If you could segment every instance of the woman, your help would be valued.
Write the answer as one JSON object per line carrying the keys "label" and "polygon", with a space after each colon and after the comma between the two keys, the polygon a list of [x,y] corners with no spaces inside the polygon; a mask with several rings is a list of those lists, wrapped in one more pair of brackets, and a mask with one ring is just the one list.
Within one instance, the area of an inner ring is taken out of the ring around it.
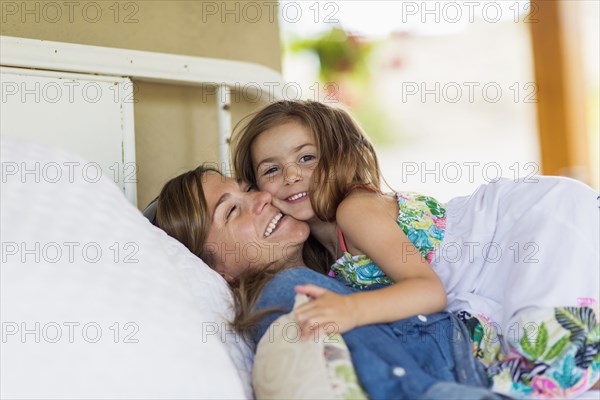
{"label": "woman", "polygon": [[[271,195],[261,192],[250,192],[247,185],[225,177],[213,170],[200,167],[172,179],[164,186],[157,200],[156,224],[183,244],[223,276],[231,284],[236,304],[235,328],[256,344],[271,322],[280,315],[291,311],[295,295],[294,286],[300,284],[314,284],[340,294],[351,294],[354,290],[326,276],[302,267],[302,247],[309,233],[307,224],[283,215],[271,203]],[[351,353],[354,366],[363,387],[371,397],[384,398],[404,397],[493,399],[497,397],[486,389],[487,383],[481,368],[470,355],[470,346],[465,329],[451,313],[437,313],[426,316],[422,315],[388,324],[369,325],[354,329],[342,335]]]}

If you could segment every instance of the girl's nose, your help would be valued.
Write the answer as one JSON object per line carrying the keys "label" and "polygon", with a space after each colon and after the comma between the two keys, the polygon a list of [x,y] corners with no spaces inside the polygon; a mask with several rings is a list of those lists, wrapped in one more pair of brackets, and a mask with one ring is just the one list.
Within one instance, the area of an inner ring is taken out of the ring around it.
{"label": "girl's nose", "polygon": [[284,167],[284,182],[287,184],[291,184],[302,180],[302,172],[299,166],[295,164],[289,164]]}

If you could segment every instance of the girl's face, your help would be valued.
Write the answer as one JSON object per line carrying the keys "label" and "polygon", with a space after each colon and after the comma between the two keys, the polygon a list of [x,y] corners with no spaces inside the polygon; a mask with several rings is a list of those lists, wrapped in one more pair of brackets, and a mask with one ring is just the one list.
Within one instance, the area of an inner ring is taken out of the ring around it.
{"label": "girl's face", "polygon": [[316,217],[309,198],[309,188],[314,170],[318,161],[317,147],[311,131],[300,123],[291,121],[267,130],[256,137],[251,147],[251,156],[259,190],[269,192],[273,197],[273,204],[284,213],[303,221],[310,221]]}
{"label": "girl's face", "polygon": [[211,218],[205,245],[206,250],[212,252],[217,264],[212,266],[228,281],[232,281],[248,268],[263,268],[272,264],[284,262],[295,262],[309,233],[307,224],[282,215],[271,203],[271,195],[264,192],[247,192],[247,186],[214,172],[206,172],[202,178],[202,185]]}

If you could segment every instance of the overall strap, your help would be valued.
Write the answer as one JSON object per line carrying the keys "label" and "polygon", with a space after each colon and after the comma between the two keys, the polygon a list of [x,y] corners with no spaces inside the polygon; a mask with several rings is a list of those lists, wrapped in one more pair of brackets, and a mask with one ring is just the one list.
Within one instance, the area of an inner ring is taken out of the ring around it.
{"label": "overall strap", "polygon": [[338,226],[337,228],[338,236],[341,247],[344,252],[347,252],[347,247],[345,241],[345,239],[341,230]]}

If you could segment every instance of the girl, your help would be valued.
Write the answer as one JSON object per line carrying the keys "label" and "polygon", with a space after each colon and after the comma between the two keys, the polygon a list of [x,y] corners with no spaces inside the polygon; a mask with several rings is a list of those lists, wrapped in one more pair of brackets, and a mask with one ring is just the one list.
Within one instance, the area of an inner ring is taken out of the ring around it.
{"label": "girl", "polygon": [[486,365],[495,391],[514,397],[571,397],[583,392],[593,386],[600,374],[600,329],[592,307],[597,307],[599,287],[599,219],[597,193],[581,183],[565,178],[537,177],[534,182],[501,180],[482,186],[471,196],[455,198],[444,204],[429,196],[405,192],[386,195],[381,192],[377,157],[368,138],[346,112],[312,101],[281,101],[268,106],[254,116],[232,140],[232,161],[238,177],[273,195],[273,204],[284,213],[309,223],[313,240],[305,247],[305,260],[310,267],[322,270],[318,259],[331,261],[329,274],[362,291],[348,296],[341,296],[315,286],[298,286],[297,291],[315,298],[297,310],[296,316],[305,335],[334,323],[341,333],[358,326],[394,320],[446,309],[457,313],[470,329],[474,340],[474,352]]}

